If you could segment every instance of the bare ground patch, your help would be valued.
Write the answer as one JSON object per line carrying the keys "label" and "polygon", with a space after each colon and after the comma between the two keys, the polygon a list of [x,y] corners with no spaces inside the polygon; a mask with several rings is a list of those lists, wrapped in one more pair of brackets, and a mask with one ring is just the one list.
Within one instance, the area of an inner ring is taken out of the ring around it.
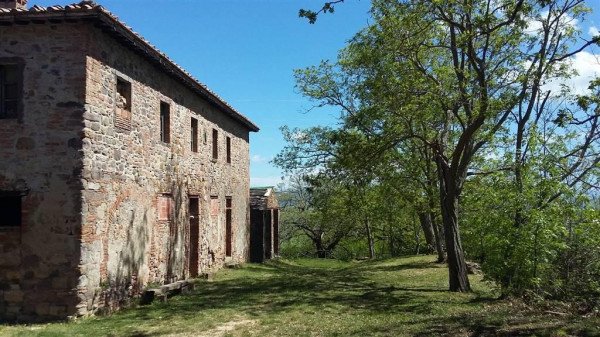
{"label": "bare ground patch", "polygon": [[238,317],[238,318],[222,324],[214,328],[207,331],[196,333],[183,333],[170,335],[167,337],[192,337],[190,336],[199,337],[220,337],[232,332],[239,328],[244,327],[248,327],[256,325],[259,322],[256,320],[245,319],[242,317]]}

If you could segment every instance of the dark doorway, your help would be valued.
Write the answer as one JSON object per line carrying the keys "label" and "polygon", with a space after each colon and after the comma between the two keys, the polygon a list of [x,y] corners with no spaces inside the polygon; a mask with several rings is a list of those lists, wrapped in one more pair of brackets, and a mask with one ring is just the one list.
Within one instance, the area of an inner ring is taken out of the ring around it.
{"label": "dark doorway", "polygon": [[272,227],[273,229],[272,222],[272,210],[266,210],[264,213],[264,222],[263,222],[265,227],[264,244],[264,255],[266,259],[271,259],[272,257]]}
{"label": "dark doorway", "polygon": [[5,227],[16,227],[22,225],[22,205],[21,196],[0,196],[0,226]]}
{"label": "dark doorway", "polygon": [[225,230],[226,242],[226,256],[228,257],[232,256],[232,198],[230,197],[226,197],[226,226]]}
{"label": "dark doorway", "polygon": [[198,196],[189,196],[189,213],[190,229],[189,256],[189,271],[190,277],[194,277],[198,276],[199,248],[199,200]]}
{"label": "dark doorway", "polygon": [[279,209],[274,209],[273,212],[273,254],[276,256],[280,255],[279,254]]}
{"label": "dark doorway", "polygon": [[255,209],[251,209],[250,213],[251,221],[250,249],[250,258],[251,262],[258,263],[262,263],[264,260],[264,226],[263,211]]}

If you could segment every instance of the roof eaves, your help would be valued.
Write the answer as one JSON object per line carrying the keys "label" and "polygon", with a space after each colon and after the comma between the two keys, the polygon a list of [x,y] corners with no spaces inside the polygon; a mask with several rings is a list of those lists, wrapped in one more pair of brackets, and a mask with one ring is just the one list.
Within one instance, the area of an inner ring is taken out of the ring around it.
{"label": "roof eaves", "polygon": [[118,19],[118,17],[103,7],[91,1],[83,1],[77,4],[62,6],[41,7],[36,5],[29,9],[6,9],[0,8],[0,23],[17,23],[27,21],[46,20],[50,21],[55,20],[82,19],[97,18],[105,25],[114,29],[113,33],[118,34],[129,40],[133,48],[144,52],[145,56],[149,57],[167,71],[181,80],[187,85],[231,117],[245,126],[251,131],[255,132],[259,131],[259,127],[252,122],[206,86],[199,81],[150,43],[128,26]]}

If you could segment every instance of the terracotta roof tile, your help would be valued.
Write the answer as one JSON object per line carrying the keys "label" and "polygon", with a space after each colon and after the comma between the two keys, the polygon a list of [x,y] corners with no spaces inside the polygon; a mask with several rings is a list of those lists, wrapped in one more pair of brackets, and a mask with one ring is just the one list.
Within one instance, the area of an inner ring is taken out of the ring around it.
{"label": "terracotta roof tile", "polygon": [[222,104],[226,111],[236,119],[253,131],[257,131],[260,129],[246,117],[239,112],[222,98],[194,77],[148,41],[123,22],[115,15],[102,6],[90,0],[85,0],[78,3],[74,3],[63,7],[59,5],[44,7],[35,5],[28,9],[12,9],[0,8],[0,21],[5,17],[13,15],[15,19],[23,20],[31,16],[50,14],[61,14],[68,17],[69,13],[74,15],[78,13],[104,16],[112,21],[112,24],[126,30],[129,34],[151,50],[191,81],[209,96],[215,99]]}

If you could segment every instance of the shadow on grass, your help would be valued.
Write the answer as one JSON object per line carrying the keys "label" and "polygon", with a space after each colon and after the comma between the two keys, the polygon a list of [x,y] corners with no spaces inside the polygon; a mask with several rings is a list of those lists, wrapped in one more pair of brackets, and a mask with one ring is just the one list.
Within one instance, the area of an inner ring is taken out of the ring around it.
{"label": "shadow on grass", "polygon": [[[374,271],[397,271],[415,269],[440,268],[434,262],[404,261],[390,261],[349,264],[336,264],[334,268],[284,261],[273,261],[263,265],[249,264],[238,270],[219,273],[213,282],[200,281],[193,293],[176,297],[166,303],[160,303],[128,310],[109,317],[100,318],[105,326],[134,326],[128,333],[115,333],[115,336],[144,337],[156,336],[160,333],[142,332],[142,327],[135,327],[136,322],[169,322],[173,319],[195,321],[202,315],[213,324],[220,324],[209,315],[216,312],[228,314],[233,312],[241,316],[259,319],[294,313],[314,313],[329,312],[350,317],[344,335],[394,335],[409,330],[411,335],[422,336],[550,336],[566,322],[549,321],[547,317],[512,311],[503,307],[502,302],[485,295],[462,295],[448,293],[445,289],[411,284],[394,283],[395,277],[390,274],[389,281],[374,281],[368,277]],[[393,320],[384,324],[359,324],[351,317],[381,317],[385,315],[405,315],[406,319]],[[583,336],[589,335],[585,330],[579,330],[575,327],[566,331]],[[491,306],[496,309],[488,311]]]}
{"label": "shadow on grass", "polygon": [[297,310],[320,312],[328,307],[345,312],[366,312],[370,314],[398,312],[409,312],[426,315],[430,312],[433,301],[421,294],[427,292],[445,293],[435,289],[410,289],[375,283],[358,270],[351,267],[334,269],[316,268],[282,262],[278,262],[267,265],[247,265],[238,272],[244,276],[227,279],[217,279],[212,282],[200,282],[192,294],[166,303],[159,303],[146,307],[141,307],[127,311],[124,315],[114,315],[109,319],[119,325],[118,320],[130,321],[151,319],[158,316],[167,321],[171,318],[193,319],[199,312],[210,310],[230,309],[248,317],[267,316]]}
{"label": "shadow on grass", "polygon": [[435,268],[443,268],[446,266],[433,262],[424,261],[422,262],[416,262],[401,264],[385,265],[381,266],[375,265],[367,265],[362,269],[367,269],[374,272],[393,272],[409,270],[421,270]]}

